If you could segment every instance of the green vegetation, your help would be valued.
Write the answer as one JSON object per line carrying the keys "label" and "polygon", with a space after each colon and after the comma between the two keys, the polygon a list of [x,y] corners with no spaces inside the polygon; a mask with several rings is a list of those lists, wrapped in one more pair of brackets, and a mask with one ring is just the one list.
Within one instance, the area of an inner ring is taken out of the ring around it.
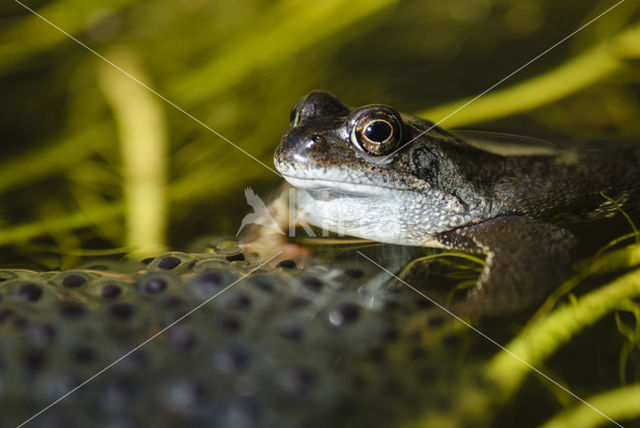
{"label": "green vegetation", "polygon": [[[445,2],[334,0],[311,2],[300,0],[195,1],[73,0],[25,0],[24,4],[104,57],[100,58],[18,4],[9,1],[0,29],[0,87],[4,96],[0,126],[4,132],[0,176],[0,253],[4,267],[26,260],[49,269],[71,267],[84,255],[127,249],[138,255],[168,248],[182,248],[201,234],[234,233],[245,210],[242,188],[252,185],[265,196],[280,180],[271,169],[271,156],[281,133],[286,130],[289,110],[297,99],[314,88],[329,90],[351,105],[380,102],[436,120],[446,119],[443,126],[480,128],[565,139],[640,140],[640,52],[639,1],[628,0],[478,100],[467,102],[614,4],[600,1],[541,2],[464,0]],[[593,258],[548,301],[506,348],[542,371],[544,362],[579,334],[606,317],[616,320],[622,343],[620,370],[622,383],[640,381],[630,366],[638,364],[640,271],[634,270],[586,293],[580,287],[585,280],[627,271],[640,264],[638,244],[620,248],[621,239]],[[509,404],[532,370],[508,354],[500,351],[487,365],[485,375],[499,387],[494,401],[469,395],[461,398],[473,413]],[[638,417],[639,389],[634,384],[600,392],[587,400],[611,418]],[[581,403],[573,401],[546,426],[595,426],[606,421]],[[615,312],[635,315],[635,326],[610,315]],[[439,415],[429,415],[423,424],[441,420]],[[149,86],[150,92],[122,71]]]}

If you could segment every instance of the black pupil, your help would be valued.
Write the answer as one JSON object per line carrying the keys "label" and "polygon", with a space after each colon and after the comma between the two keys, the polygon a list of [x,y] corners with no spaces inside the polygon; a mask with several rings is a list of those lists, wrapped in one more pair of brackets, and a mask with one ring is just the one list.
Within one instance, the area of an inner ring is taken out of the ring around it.
{"label": "black pupil", "polygon": [[392,129],[389,123],[385,121],[380,120],[376,120],[369,123],[365,129],[363,133],[365,137],[374,142],[383,142],[389,138],[392,133]]}

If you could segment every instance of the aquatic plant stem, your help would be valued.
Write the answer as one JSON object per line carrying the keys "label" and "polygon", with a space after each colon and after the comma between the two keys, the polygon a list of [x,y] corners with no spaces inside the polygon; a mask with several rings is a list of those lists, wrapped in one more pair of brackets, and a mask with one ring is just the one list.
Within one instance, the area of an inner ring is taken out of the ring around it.
{"label": "aquatic plant stem", "polygon": [[[626,300],[640,295],[640,270],[635,270],[579,298],[575,304],[568,304],[557,309],[549,315],[524,329],[506,348],[508,350],[533,366],[540,366],[545,359],[551,355],[562,345],[566,343],[576,334],[594,323]],[[529,366],[523,364],[506,352],[500,352],[488,363],[485,369],[485,376],[499,388],[501,400],[506,400],[517,390],[531,370]],[[607,413],[607,408],[599,408],[602,412]]]}
{"label": "aquatic plant stem", "polygon": [[[474,101],[447,118],[444,126],[453,127],[497,119],[507,116],[532,110],[543,105],[559,100],[586,88],[622,69],[626,60],[640,56],[640,25],[636,25],[612,39],[601,43],[552,70],[541,75],[504,89],[492,92]],[[417,115],[438,122],[470,101],[470,97],[418,112]]]}
{"label": "aquatic plant stem", "polygon": [[99,222],[108,220],[121,215],[124,209],[124,204],[121,200],[111,203],[107,203],[95,206],[88,210],[79,210],[65,216],[49,218],[43,218],[33,222],[21,224],[13,227],[0,230],[0,245],[12,244],[26,241],[33,238],[54,232],[92,226]]}
{"label": "aquatic plant stem", "polygon": [[[67,39],[64,34],[52,31],[36,16],[29,14],[12,25],[5,26],[0,33],[0,75],[10,72],[17,66],[34,55],[53,47]],[[85,2],[74,0],[57,0],[46,4],[37,10],[47,16],[71,33],[76,33],[90,26],[91,22],[100,18],[100,12],[104,18],[106,12],[114,14],[134,4],[136,0],[101,0],[99,7],[93,2]],[[15,2],[17,7],[23,3],[28,6],[36,7],[43,2],[24,0],[24,2]]]}
{"label": "aquatic plant stem", "polygon": [[[24,242],[34,238],[59,231],[88,227],[122,216],[124,212],[125,204],[123,200],[117,200],[112,202],[95,204],[89,208],[77,210],[67,215],[41,219],[31,222],[21,224],[7,228],[0,229],[0,245],[14,244]],[[203,198],[205,195],[211,198],[217,195],[228,193],[228,189],[217,185],[222,177],[229,174],[225,169],[219,169],[219,174],[209,174],[195,173],[184,176],[170,184],[167,191],[168,202],[179,201],[191,201]],[[245,169],[246,175],[242,176],[247,180],[255,180],[261,176],[260,170],[253,170]]]}
{"label": "aquatic plant stem", "polygon": [[[98,65],[98,76],[100,85],[113,110],[119,132],[120,149],[122,160],[123,184],[126,203],[126,246],[133,249],[132,256],[139,257],[165,251],[165,233],[168,211],[166,192],[166,182],[168,139],[166,132],[166,123],[162,106],[156,97],[135,81],[124,75],[110,65],[100,61]],[[113,51],[110,56],[139,79],[147,80],[137,55],[129,50],[122,48]]]}
{"label": "aquatic plant stem", "polygon": [[[634,384],[606,392],[587,398],[587,402],[600,409],[605,409],[608,416],[621,421],[630,419],[640,417],[640,384]],[[574,427],[587,428],[599,426],[607,424],[609,421],[593,411],[582,403],[568,410],[561,412],[542,426],[542,428],[555,428]]]}
{"label": "aquatic plant stem", "polygon": [[10,189],[32,183],[47,177],[67,170],[77,163],[84,161],[87,156],[95,150],[103,148],[111,143],[110,139],[104,137],[113,135],[113,129],[108,123],[95,122],[71,136],[57,141],[44,144],[42,148],[19,157],[6,160],[0,166],[0,194]]}
{"label": "aquatic plant stem", "polygon": [[633,268],[640,265],[640,244],[631,244],[626,247],[612,251],[594,258],[592,262],[578,273],[554,290],[531,318],[528,324],[533,324],[550,313],[560,299],[580,284],[586,278],[593,275],[600,275],[625,269]]}
{"label": "aquatic plant stem", "polygon": [[262,22],[257,23],[245,33],[239,33],[225,43],[220,50],[191,72],[183,76],[169,87],[170,97],[180,103],[190,105],[199,103],[223,92],[243,81],[250,73],[262,68],[277,64],[284,64],[301,51],[317,43],[342,31],[347,30],[354,34],[354,29],[367,28],[364,19],[395,4],[398,0],[327,0],[320,2],[307,2],[299,0],[285,0],[276,3],[265,12]]}

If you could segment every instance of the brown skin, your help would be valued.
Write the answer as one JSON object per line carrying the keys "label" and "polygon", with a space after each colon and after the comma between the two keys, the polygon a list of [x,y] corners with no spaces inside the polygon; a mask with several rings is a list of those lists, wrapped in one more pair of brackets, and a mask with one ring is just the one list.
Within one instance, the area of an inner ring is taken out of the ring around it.
{"label": "brown skin", "polygon": [[275,165],[292,185],[301,189],[297,209],[306,211],[305,219],[313,224],[362,238],[397,244],[437,247],[485,254],[487,259],[483,272],[466,300],[455,308],[464,313],[504,313],[522,308],[541,298],[569,272],[577,239],[560,225],[564,223],[590,220],[613,214],[617,207],[602,195],[623,203],[633,200],[640,185],[640,144],[585,145],[528,156],[501,155],[474,146],[423,119],[400,114],[387,106],[373,105],[351,110],[330,95],[322,92],[312,92],[297,103],[292,114],[294,125],[284,136],[275,154]]}

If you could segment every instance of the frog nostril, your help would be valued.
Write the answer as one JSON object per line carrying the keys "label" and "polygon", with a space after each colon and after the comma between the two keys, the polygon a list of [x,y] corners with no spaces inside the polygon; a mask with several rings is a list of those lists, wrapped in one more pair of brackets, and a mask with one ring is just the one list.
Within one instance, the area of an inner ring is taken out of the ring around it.
{"label": "frog nostril", "polygon": [[318,134],[312,134],[306,138],[304,144],[301,146],[299,146],[303,151],[307,151],[325,143],[325,138],[322,136]]}

